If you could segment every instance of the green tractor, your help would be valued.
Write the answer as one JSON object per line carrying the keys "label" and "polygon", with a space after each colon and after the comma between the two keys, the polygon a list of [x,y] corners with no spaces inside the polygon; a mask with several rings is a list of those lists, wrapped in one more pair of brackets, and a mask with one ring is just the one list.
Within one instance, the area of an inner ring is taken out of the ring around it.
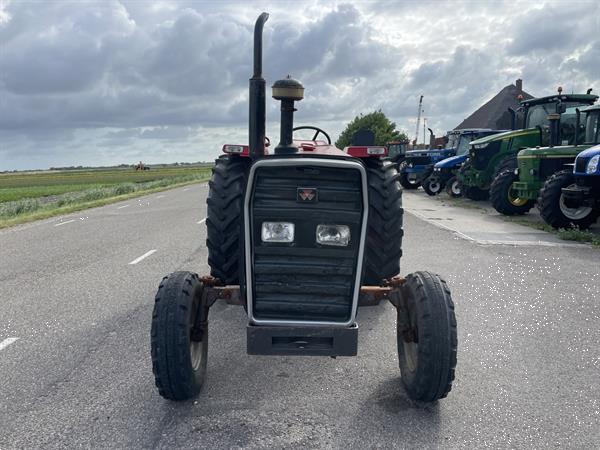
{"label": "green tractor", "polygon": [[[557,113],[549,115],[550,131],[550,146],[528,148],[520,151],[517,156],[518,168],[513,170],[509,169],[504,170],[497,175],[490,187],[490,199],[492,204],[497,211],[506,215],[518,215],[525,214],[533,207],[546,180],[554,174],[573,164],[577,155],[582,151],[598,143],[598,136],[592,132],[597,128],[600,117],[600,105],[594,105],[581,110],[576,109],[575,135],[574,140],[576,145],[564,146],[558,145],[561,141],[559,122],[560,117]],[[568,108],[566,114],[570,112]],[[578,144],[583,141],[583,145]]]}
{"label": "green tractor", "polygon": [[[550,125],[549,116],[553,114],[559,115],[557,123],[560,145],[575,145],[576,127],[576,108],[591,105],[598,99],[598,95],[592,95],[590,89],[584,94],[563,94],[560,87],[557,95],[531,99],[522,101],[519,110],[523,112],[523,128],[482,138],[472,142],[467,161],[459,170],[457,176],[458,180],[462,186],[462,191],[465,196],[473,200],[483,200],[488,197],[491,184],[498,174],[506,170],[513,170],[517,168],[517,155],[520,150],[536,146],[543,147],[550,145]],[[515,110],[510,110],[513,117],[513,123],[517,122]]]}

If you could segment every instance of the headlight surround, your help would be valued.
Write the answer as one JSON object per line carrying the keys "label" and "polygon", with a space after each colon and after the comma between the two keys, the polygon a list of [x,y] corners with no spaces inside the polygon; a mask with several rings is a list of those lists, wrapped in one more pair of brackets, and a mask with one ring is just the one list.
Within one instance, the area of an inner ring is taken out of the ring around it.
{"label": "headlight surround", "polygon": [[350,242],[350,228],[346,225],[318,224],[316,231],[316,241],[318,244],[332,246],[348,246]]}
{"label": "headlight surround", "polygon": [[263,242],[286,243],[292,243],[294,240],[295,227],[293,223],[281,222],[263,222],[261,228],[261,238]]}
{"label": "headlight surround", "polygon": [[586,170],[586,174],[593,174],[597,171],[600,160],[600,155],[594,155],[588,162]]}

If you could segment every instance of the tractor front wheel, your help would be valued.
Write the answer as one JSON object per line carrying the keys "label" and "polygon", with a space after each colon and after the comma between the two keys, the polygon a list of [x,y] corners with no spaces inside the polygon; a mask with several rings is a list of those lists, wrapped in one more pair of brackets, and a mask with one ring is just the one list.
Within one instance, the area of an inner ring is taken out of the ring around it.
{"label": "tractor front wheel", "polygon": [[204,381],[207,368],[208,334],[208,309],[203,302],[203,293],[204,287],[197,275],[189,272],[175,272],[163,278],[155,298],[151,332],[151,350],[153,371],[159,394],[166,399],[179,401],[190,399],[199,393]]}
{"label": "tractor front wheel", "polygon": [[489,196],[489,190],[484,190],[474,186],[463,186],[463,190],[464,196],[471,200],[478,201],[487,200]]}
{"label": "tractor front wheel", "polygon": [[372,285],[380,285],[384,279],[388,279],[400,274],[400,260],[402,253],[403,222],[402,189],[398,181],[398,173],[395,166],[391,161],[383,159],[368,159],[366,164],[368,179],[369,201],[369,215],[365,251],[363,284]]}
{"label": "tractor front wheel", "polygon": [[522,198],[514,194],[512,187],[513,183],[518,180],[518,176],[514,174],[514,170],[505,170],[498,175],[491,184],[490,193],[490,199],[493,206],[499,213],[510,216],[513,215],[522,215],[528,212],[534,205],[534,201],[526,198]]}
{"label": "tractor front wheel", "polygon": [[454,176],[450,178],[446,184],[445,189],[447,193],[450,197],[457,198],[461,197],[462,195],[462,185],[455,175]]}
{"label": "tractor front wheel", "polygon": [[434,196],[439,194],[443,189],[443,187],[440,179],[437,177],[435,178],[429,177],[421,184],[426,193],[430,196]]}
{"label": "tractor front wheel", "polygon": [[417,401],[432,402],[447,396],[451,389],[457,362],[457,326],[451,294],[446,282],[437,275],[427,272],[418,272],[407,275],[403,290],[403,295],[397,307],[398,314],[397,323],[397,338],[399,362],[402,382],[410,398]]}
{"label": "tractor front wheel", "polygon": [[408,174],[404,170],[408,165],[407,161],[405,160],[400,163],[398,168],[399,176],[399,180],[402,187],[408,190],[412,190],[416,189],[420,186],[420,182],[417,180],[413,180],[409,179]]}
{"label": "tractor front wheel", "polygon": [[580,229],[587,229],[596,221],[600,212],[588,206],[570,207],[566,204],[562,194],[562,189],[569,186],[574,183],[574,177],[571,170],[564,170],[554,174],[546,181],[538,199],[538,208],[544,221],[555,228],[568,228],[574,226]]}

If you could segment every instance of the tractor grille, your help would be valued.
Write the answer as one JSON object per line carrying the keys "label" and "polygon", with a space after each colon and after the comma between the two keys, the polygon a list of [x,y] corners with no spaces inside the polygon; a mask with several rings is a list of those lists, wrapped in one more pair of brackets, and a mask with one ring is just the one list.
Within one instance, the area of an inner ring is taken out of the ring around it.
{"label": "tractor grille", "polygon": [[581,173],[585,173],[586,167],[588,162],[588,158],[584,157],[579,157],[576,159],[575,166],[575,172]]}
{"label": "tractor grille", "polygon": [[564,158],[557,158],[549,159],[551,158],[541,159],[540,167],[540,171],[539,176],[544,180],[548,178],[555,173],[561,170],[565,169],[567,164],[573,164],[573,157],[566,157]]}
{"label": "tractor grille", "polygon": [[407,158],[407,162],[411,163],[414,165],[426,165],[431,163],[432,162],[432,158],[428,156],[417,156],[415,157],[409,157]]}
{"label": "tractor grille", "polygon": [[[253,302],[252,313],[256,320],[347,322],[351,316],[358,263],[360,236],[364,210],[361,173],[357,169],[301,165],[301,161],[295,166],[264,166],[256,168],[249,210],[251,227],[252,277],[248,286],[252,289]],[[316,243],[316,229],[319,224],[349,225],[351,233],[351,241],[348,247],[323,246]],[[261,228],[264,221],[281,222],[291,222],[295,224],[295,237],[293,243],[264,243],[261,239]],[[298,188],[310,188],[318,190],[318,202],[303,202],[298,199]]]}

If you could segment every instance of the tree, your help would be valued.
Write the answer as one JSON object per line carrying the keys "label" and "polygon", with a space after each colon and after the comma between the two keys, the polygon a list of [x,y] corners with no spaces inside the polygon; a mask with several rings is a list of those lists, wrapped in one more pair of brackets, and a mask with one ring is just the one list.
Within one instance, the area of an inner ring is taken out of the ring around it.
{"label": "tree", "polygon": [[375,145],[384,145],[392,141],[408,141],[408,136],[404,133],[396,130],[396,124],[390,121],[382,111],[379,110],[365,115],[361,114],[357,116],[348,124],[335,143],[336,147],[342,149],[347,146],[351,145],[354,134],[361,129],[370,129],[375,135]]}

